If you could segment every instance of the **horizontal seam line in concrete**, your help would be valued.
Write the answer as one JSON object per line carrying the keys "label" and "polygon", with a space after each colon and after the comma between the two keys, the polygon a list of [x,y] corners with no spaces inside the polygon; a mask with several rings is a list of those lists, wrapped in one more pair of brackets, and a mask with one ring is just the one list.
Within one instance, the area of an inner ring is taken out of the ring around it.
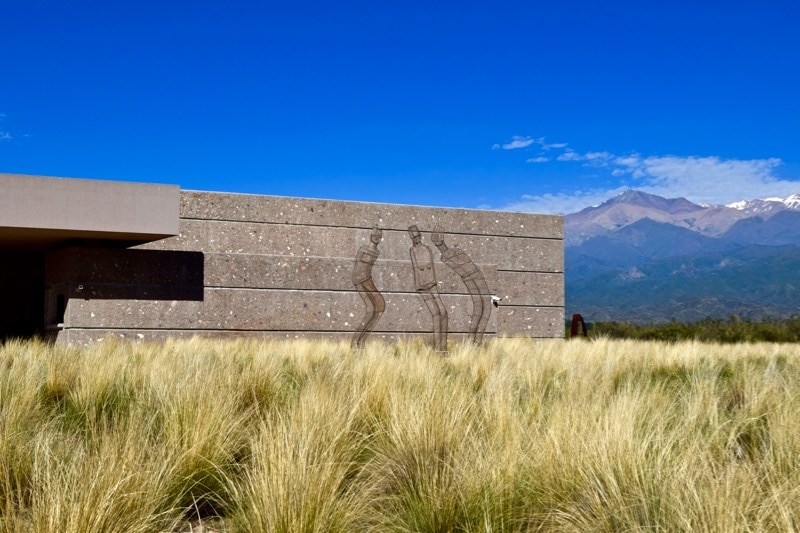
{"label": "horizontal seam line in concrete", "polygon": [[[230,286],[207,286],[204,288],[213,289],[251,290],[272,291],[301,292],[326,293],[334,293],[338,294],[347,293],[357,293],[356,289],[303,289],[272,287],[258,287],[238,286],[234,287]],[[420,293],[413,291],[391,291],[378,289],[382,295],[416,295]],[[454,295],[459,296],[461,295],[470,296],[469,292],[440,292],[440,295]]]}
{"label": "horizontal seam line in concrete", "polygon": [[[150,327],[146,328],[136,328],[132,327],[122,328],[95,326],[76,326],[61,328],[60,331],[73,331],[77,330],[100,331],[119,331],[142,332],[153,331],[157,332],[164,331],[191,332],[202,331],[225,332],[263,332],[278,333],[282,332],[289,333],[324,334],[341,333],[353,334],[357,331],[353,329],[329,330],[311,330],[303,329],[293,330],[281,329],[277,330],[265,329],[221,328],[154,328]],[[431,330],[423,330],[409,331],[373,330],[370,335],[376,335],[431,334]],[[449,330],[447,334],[471,334],[467,330],[461,331]],[[497,331],[486,331],[484,335],[497,335]]]}
{"label": "horizontal seam line in concrete", "polygon": [[[201,290],[225,290],[279,292],[301,292],[316,293],[329,292],[338,294],[343,293],[357,293],[356,289],[313,289],[286,287],[254,287],[246,285],[205,285],[201,286],[193,285],[143,285],[132,283],[105,283],[89,281],[66,282],[65,285],[84,285],[89,289],[96,288],[128,288],[141,290],[170,288],[175,290],[182,289],[193,291]],[[420,294],[412,290],[404,291],[392,290],[380,290],[379,293],[389,295]],[[439,294],[446,296],[471,296],[470,292],[440,292]],[[555,306],[508,304],[500,304],[505,306],[536,307],[561,307]],[[80,300],[105,299],[88,297],[79,294],[73,298]],[[174,301],[177,298],[165,298]],[[494,293],[486,295],[491,297]],[[125,298],[135,300],[137,298]]]}
{"label": "horizontal seam line in concrete", "polygon": [[[335,256],[295,255],[287,255],[256,253],[242,252],[201,252],[205,256],[215,255],[216,256],[238,257],[242,256],[249,257],[265,257],[302,259],[323,259],[331,261],[339,261],[353,263],[355,258],[347,256]],[[497,272],[525,273],[536,274],[564,274],[564,270],[535,270],[523,269],[497,268],[498,263],[476,263],[476,265],[482,268],[488,268]],[[399,259],[379,258],[376,264],[379,265],[385,263],[399,263],[405,265],[411,264],[411,260]],[[446,265],[440,261],[436,261],[435,265]],[[276,259],[278,263],[282,259]]]}
{"label": "horizontal seam line in concrete", "polygon": [[[147,288],[162,289],[166,288],[183,289],[190,289],[194,290],[205,289],[255,290],[274,291],[308,292],[352,293],[357,292],[355,288],[341,289],[309,288],[277,287],[250,286],[242,285],[146,285],[131,283],[115,284],[117,283],[106,283],[86,281],[87,282],[68,282],[67,285],[84,285],[90,288],[100,287],[117,288]],[[409,289],[408,291],[400,291],[378,290],[383,294],[418,294],[418,292]],[[440,294],[470,295],[468,292],[441,292]]]}
{"label": "horizontal seam line in concrete", "polygon": [[[159,289],[168,288],[183,288],[190,291],[207,290],[223,291],[221,290],[242,291],[285,292],[332,293],[335,294],[357,293],[356,289],[301,289],[289,287],[260,287],[221,285],[206,285],[202,287],[197,287],[190,285],[151,285],[147,288]],[[82,283],[90,288],[95,287],[101,288],[106,287],[110,288],[115,287],[123,288],[127,287],[138,288],[143,286],[134,284],[126,285],[114,285],[110,284],[102,285],[98,283],[93,283],[88,282]],[[420,294],[412,290],[406,291],[390,291],[378,289],[382,295],[391,295]],[[84,296],[79,294],[71,297],[80,300],[113,300],[119,298],[108,298]],[[439,292],[444,296],[470,296],[469,292]],[[123,299],[128,300],[135,300],[152,299],[150,298],[136,298],[132,297]],[[181,300],[181,298],[156,298],[166,300]],[[487,296],[492,296],[496,294],[492,293]]]}
{"label": "horizontal seam line in concrete", "polygon": [[[353,263],[355,256],[355,252],[351,255],[343,256],[321,255],[294,255],[267,253],[249,252],[230,252],[208,251],[202,251],[203,256],[228,256],[263,257],[285,258],[300,259],[323,259],[333,261],[347,261]],[[379,257],[376,263],[389,262],[404,263],[411,264],[411,259],[399,259],[383,258]],[[494,267],[498,263],[490,262],[480,262],[475,265],[487,267]]]}
{"label": "horizontal seam line in concrete", "polygon": [[[344,289],[298,289],[294,288],[252,287],[211,286],[205,286],[204,289],[215,290],[262,291],[275,292],[282,291],[280,292],[315,293],[334,293],[338,294],[345,293],[357,293],[355,288],[346,290]],[[421,293],[412,290],[406,291],[400,291],[378,290],[382,295],[417,295]],[[439,295],[452,296],[470,296],[469,292],[452,293],[454,292],[440,292]],[[495,293],[491,293],[487,296],[496,295]]]}
{"label": "horizontal seam line in concrete", "polygon": [[[156,285],[122,284],[91,282],[68,282],[67,285],[85,285],[89,288],[117,288],[148,289],[159,289],[170,288],[176,290],[182,289],[195,291],[200,289],[217,290],[258,291],[270,291],[324,293],[357,293],[356,289],[316,289],[281,287],[264,287],[242,286],[220,285],[206,285],[202,286],[188,285]],[[380,290],[380,294],[395,295],[416,295],[420,293],[414,291]],[[441,295],[472,296],[467,292],[440,292]],[[93,299],[88,297],[84,298],[83,295],[78,295],[73,298],[80,299]],[[494,295],[494,293],[490,293],[489,296]],[[128,299],[137,299],[135,298],[125,298]]]}
{"label": "horizontal seam line in concrete", "polygon": [[[334,224],[287,223],[285,222],[273,222],[257,220],[241,219],[237,220],[231,219],[220,219],[189,217],[180,217],[180,220],[187,220],[207,222],[234,223],[260,224],[267,225],[285,227],[289,226],[306,227],[347,229],[358,230],[371,230],[373,227],[357,226],[346,226]],[[445,235],[471,236],[480,237],[517,238],[531,239],[552,240],[564,241],[564,238],[559,236],[555,237],[524,235],[517,235],[486,233],[482,234],[445,231]],[[381,231],[392,231],[404,233],[407,232],[407,228],[388,228],[382,227]],[[421,229],[423,236],[427,233],[433,232]]]}

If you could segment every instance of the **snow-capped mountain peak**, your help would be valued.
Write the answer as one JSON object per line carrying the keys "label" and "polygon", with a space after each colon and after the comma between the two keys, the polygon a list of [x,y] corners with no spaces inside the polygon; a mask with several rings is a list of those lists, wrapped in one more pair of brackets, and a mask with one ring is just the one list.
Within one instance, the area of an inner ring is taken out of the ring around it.
{"label": "snow-capped mountain peak", "polygon": [[695,204],[683,198],[669,199],[635,190],[629,190],[600,204],[566,216],[565,221],[565,245],[569,247],[578,245],[594,237],[607,234],[625,227],[645,218],[657,222],[669,224],[693,231],[711,237],[721,237],[736,223],[745,219],[756,218],[765,221],[782,212],[800,212],[800,193],[784,198],[771,198],[752,200],[744,200],[723,205]]}
{"label": "snow-capped mountain peak", "polygon": [[747,208],[750,202],[750,201],[745,200],[741,200],[739,201],[730,203],[725,205],[727,207],[739,210],[743,210]]}
{"label": "snow-capped mountain peak", "polygon": [[564,216],[565,249],[564,262],[567,309],[578,311],[597,320],[665,321],[673,319],[692,321],[711,316],[720,318],[734,315],[752,317],[793,316],[797,313],[800,290],[795,283],[800,262],[800,195],[735,202],[725,205],[702,205],[679,199],[668,199],[633,191],[616,197],[597,206]]}
{"label": "snow-capped mountain peak", "polygon": [[795,210],[800,210],[800,194],[795,194],[784,199],[776,197],[770,198],[750,200],[743,200],[726,204],[726,207],[758,215],[772,213],[786,209]]}
{"label": "snow-capped mountain peak", "polygon": [[784,203],[788,209],[796,210],[800,210],[800,194],[795,194],[790,196],[783,200],[783,204]]}

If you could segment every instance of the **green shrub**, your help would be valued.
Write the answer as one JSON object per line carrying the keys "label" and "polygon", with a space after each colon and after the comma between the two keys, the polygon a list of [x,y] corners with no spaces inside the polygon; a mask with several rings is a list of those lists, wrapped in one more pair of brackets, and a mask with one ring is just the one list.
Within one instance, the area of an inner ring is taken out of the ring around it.
{"label": "green shrub", "polygon": [[[800,316],[783,319],[767,319],[756,321],[742,320],[734,316],[726,320],[715,318],[708,318],[692,323],[681,323],[674,321],[663,324],[644,324],[612,321],[587,323],[590,338],[604,337],[619,339],[656,340],[674,342],[684,340],[698,340],[706,342],[738,343],[745,342],[800,342]],[[570,337],[570,323],[566,327],[566,336]]]}

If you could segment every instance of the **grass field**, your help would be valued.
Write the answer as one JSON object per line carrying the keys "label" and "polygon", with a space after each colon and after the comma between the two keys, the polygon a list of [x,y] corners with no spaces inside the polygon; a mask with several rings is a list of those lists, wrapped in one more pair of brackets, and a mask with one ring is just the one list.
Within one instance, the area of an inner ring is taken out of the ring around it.
{"label": "grass field", "polygon": [[32,341],[10,341],[0,348],[0,532],[173,532],[177,531],[264,532],[392,531],[401,532],[564,531],[791,531],[800,529],[800,345],[672,343],[599,339],[563,342],[500,339],[479,348],[453,345],[450,357],[438,357],[424,343],[376,344],[355,353],[344,343],[192,340],[152,344],[103,343],[86,349],[69,349]]}

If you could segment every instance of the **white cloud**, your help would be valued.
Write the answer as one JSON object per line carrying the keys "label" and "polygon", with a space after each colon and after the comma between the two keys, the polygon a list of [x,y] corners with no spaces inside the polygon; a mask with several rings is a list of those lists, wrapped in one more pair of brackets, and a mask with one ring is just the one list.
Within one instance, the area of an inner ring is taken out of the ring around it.
{"label": "white cloud", "polygon": [[596,189],[566,193],[547,193],[540,195],[524,195],[519,201],[506,205],[501,209],[512,211],[558,214],[565,214],[577,212],[587,207],[598,205],[613,196],[623,192],[630,187],[620,187],[616,189]]}
{"label": "white cloud", "polygon": [[633,156],[615,160],[613,164],[624,173],[628,173],[633,179],[632,187],[654,194],[666,197],[674,197],[683,196],[695,202],[718,204],[724,204],[739,200],[779,196],[783,197],[800,192],[800,182],[782,179],[775,175],[775,170],[782,164],[782,160],[776,158],[749,160],[725,159],[714,156],[703,157],[691,156],[686,157],[676,156]]}
{"label": "white cloud", "polygon": [[525,162],[532,163],[543,163],[548,162],[551,160],[547,157],[543,156],[538,156],[536,157],[530,158]]}
{"label": "white cloud", "polygon": [[583,160],[581,156],[576,152],[569,149],[562,154],[557,157],[557,161],[578,161]]}
{"label": "white cloud", "polygon": [[613,158],[613,155],[608,152],[589,152],[584,155],[584,158],[589,161],[608,160]]}
{"label": "white cloud", "polygon": [[[503,207],[510,210],[550,213],[573,213],[591,205],[596,205],[630,188],[669,198],[684,197],[695,203],[726,204],[739,200],[773,197],[786,197],[800,192],[800,180],[783,179],[775,173],[783,162],[777,158],[745,160],[735,159],[725,159],[715,156],[646,156],[636,153],[620,156],[604,151],[581,153],[569,148],[554,158],[558,162],[569,164],[577,162],[593,168],[593,173],[607,169],[607,181],[617,182],[609,187],[600,187],[572,192],[551,192],[538,195],[525,195],[519,201]],[[535,157],[528,162],[544,162]],[[544,143],[541,138],[537,143]]]}
{"label": "white cloud", "polygon": [[534,140],[535,143],[540,145],[543,150],[548,151],[552,149],[559,149],[567,147],[567,143],[546,143],[544,136]]}
{"label": "white cloud", "polygon": [[546,143],[544,137],[542,137],[535,139],[529,136],[513,136],[511,142],[503,144],[495,144],[491,147],[496,150],[497,149],[511,150],[530,147],[533,144],[538,144],[544,152],[553,149],[561,149],[566,147],[568,143]]}
{"label": "white cloud", "polygon": [[[0,142],[10,140],[13,138],[11,134],[11,133],[8,132],[3,130],[0,130]],[[3,113],[0,113],[0,123],[7,115]]]}
{"label": "white cloud", "polygon": [[614,159],[614,156],[608,152],[589,152],[585,154],[580,154],[573,150],[568,149],[556,158],[559,161],[583,161],[589,163],[587,164],[605,166],[609,160]]}
{"label": "white cloud", "polygon": [[546,150],[555,149],[565,148],[567,145],[567,143],[560,143],[546,144],[542,143],[542,149]]}
{"label": "white cloud", "polygon": [[493,149],[497,149],[512,150],[516,149],[525,148],[529,146],[535,142],[531,137],[527,136],[513,136],[511,142],[503,144],[502,145],[498,144],[493,145]]}

